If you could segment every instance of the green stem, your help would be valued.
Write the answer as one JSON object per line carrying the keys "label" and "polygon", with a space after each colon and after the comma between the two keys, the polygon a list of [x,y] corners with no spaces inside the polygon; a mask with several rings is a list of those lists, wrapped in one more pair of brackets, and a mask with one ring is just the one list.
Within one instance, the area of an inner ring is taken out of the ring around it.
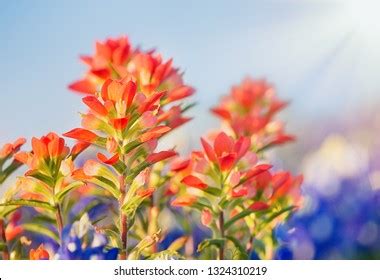
{"label": "green stem", "polygon": [[5,232],[5,224],[4,219],[0,219],[0,236],[2,239],[4,243],[3,254],[3,260],[9,260],[10,258],[9,252],[8,250],[6,237]]}
{"label": "green stem", "polygon": [[125,175],[120,175],[119,178],[119,184],[121,195],[119,201],[119,206],[120,232],[122,244],[122,250],[120,254],[120,259],[122,260],[126,260],[127,258],[128,235],[128,221],[127,217],[122,210],[122,207],[125,199],[126,193]]}
{"label": "green stem", "polygon": [[62,214],[61,207],[58,203],[56,206],[56,212],[57,228],[60,240],[61,246],[63,242],[63,235],[62,237],[63,229],[63,219]]}
{"label": "green stem", "polygon": [[[219,215],[219,226],[220,236],[223,240],[225,236],[224,223],[224,214],[222,210]],[[222,244],[219,249],[219,260],[224,260],[224,244]]]}

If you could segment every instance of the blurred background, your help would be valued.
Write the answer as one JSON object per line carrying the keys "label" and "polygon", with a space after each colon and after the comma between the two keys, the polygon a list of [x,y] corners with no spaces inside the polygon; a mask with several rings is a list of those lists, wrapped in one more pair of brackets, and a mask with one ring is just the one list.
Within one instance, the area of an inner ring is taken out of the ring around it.
{"label": "blurred background", "polygon": [[[79,54],[92,54],[95,40],[127,34],[134,45],[139,44],[145,49],[157,48],[166,58],[173,57],[175,65],[185,71],[185,81],[197,89],[195,100],[199,105],[190,112],[195,119],[175,133],[175,143],[185,153],[198,143],[199,137],[210,129],[218,127],[219,123],[209,112],[209,108],[217,103],[220,97],[245,77],[264,78],[273,83],[280,98],[292,101],[281,117],[287,121],[287,130],[298,137],[298,142],[276,150],[276,158],[279,166],[305,175],[305,207],[296,219],[281,229],[284,245],[278,258],[354,258],[359,255],[379,259],[378,250],[380,242],[380,204],[377,195],[380,185],[380,142],[377,137],[380,130],[380,79],[380,21],[378,17],[380,2],[373,0],[329,0],[199,1],[20,1],[0,1],[0,93],[1,97],[0,142],[4,143],[21,136],[29,138],[42,135],[52,130],[61,133],[79,125],[80,119],[78,112],[84,109],[78,96],[67,89],[67,85],[81,76],[85,69],[78,60]],[[334,239],[339,234],[344,246]],[[325,232],[324,236],[312,236],[316,232]],[[353,206],[373,205],[371,209]],[[294,230],[294,226],[302,230],[302,234]],[[167,144],[173,146],[174,138]]]}

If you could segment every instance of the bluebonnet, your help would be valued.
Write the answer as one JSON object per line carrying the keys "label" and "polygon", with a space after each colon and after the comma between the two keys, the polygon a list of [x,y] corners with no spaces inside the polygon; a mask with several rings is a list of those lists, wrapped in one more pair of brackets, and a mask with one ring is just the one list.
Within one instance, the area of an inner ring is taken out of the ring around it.
{"label": "bluebonnet", "polygon": [[65,228],[63,234],[63,242],[55,257],[56,259],[73,260],[113,260],[117,259],[118,253],[118,248],[107,248],[108,241],[106,236],[97,232],[91,223],[87,214],[84,214],[80,220],[73,223],[71,227]]}
{"label": "bluebonnet", "polygon": [[279,226],[276,230],[276,236],[280,244],[280,246],[275,254],[275,259],[376,259],[380,258],[380,191],[371,188],[371,185],[366,176],[358,178],[342,179],[337,192],[331,196],[324,196],[310,188],[305,191],[306,201],[306,207],[299,213],[295,215],[286,223]]}

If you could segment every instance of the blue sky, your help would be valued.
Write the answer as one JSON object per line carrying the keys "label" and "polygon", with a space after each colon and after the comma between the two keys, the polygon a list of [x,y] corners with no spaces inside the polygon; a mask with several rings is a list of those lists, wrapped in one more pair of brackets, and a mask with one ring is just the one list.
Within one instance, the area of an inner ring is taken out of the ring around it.
{"label": "blue sky", "polygon": [[275,84],[280,96],[293,101],[285,115],[288,120],[294,122],[310,121],[347,114],[363,106],[375,106],[379,94],[378,75],[380,68],[380,47],[379,32],[368,30],[368,26],[359,24],[342,1],[291,0],[265,1],[30,1],[4,1],[0,10],[0,90],[1,101],[0,142],[9,141],[21,135],[28,137],[42,135],[50,131],[64,132],[80,124],[78,112],[84,109],[79,96],[67,91],[67,84],[81,76],[85,68],[78,62],[78,54],[92,54],[95,40],[127,33],[133,44],[148,48],[155,47],[167,57],[173,57],[175,64],[185,71],[185,80],[197,89],[196,99],[200,105],[191,113],[196,119],[184,129],[188,136],[195,139],[217,122],[206,112],[232,85],[248,75],[259,78],[264,77]]}

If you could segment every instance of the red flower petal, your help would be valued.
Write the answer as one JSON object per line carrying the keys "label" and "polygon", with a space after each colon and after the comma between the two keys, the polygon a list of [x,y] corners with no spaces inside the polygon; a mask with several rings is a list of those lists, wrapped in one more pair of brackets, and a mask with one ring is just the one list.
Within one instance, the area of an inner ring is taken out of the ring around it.
{"label": "red flower petal", "polygon": [[178,162],[174,162],[171,167],[171,171],[177,172],[182,170],[188,167],[190,163],[190,161],[188,158],[187,160],[183,160]]}
{"label": "red flower petal", "polygon": [[91,145],[90,143],[84,142],[78,142],[78,143],[74,145],[71,151],[71,155],[75,157],[81,153]]}
{"label": "red flower petal", "polygon": [[120,155],[116,154],[110,158],[107,158],[104,154],[100,153],[98,153],[97,156],[98,159],[104,163],[110,165],[112,165],[118,162],[119,158],[119,156]]}
{"label": "red flower petal", "polygon": [[122,118],[112,119],[111,122],[113,127],[116,129],[121,131],[125,129],[127,125],[129,120],[127,119],[129,118],[124,117]]}
{"label": "red flower petal", "polygon": [[182,196],[184,197],[179,197],[174,199],[171,203],[171,206],[178,207],[190,206],[196,202],[197,198],[193,196]]}
{"label": "red flower petal", "polygon": [[180,86],[176,88],[169,92],[167,99],[168,102],[171,102],[179,100],[187,97],[192,95],[194,93],[194,89],[192,87],[186,86]]}
{"label": "red flower petal", "polygon": [[246,187],[242,187],[240,188],[237,190],[238,189],[233,189],[232,192],[232,197],[236,198],[244,196],[248,194],[248,189]]}
{"label": "red flower petal", "polygon": [[16,160],[24,164],[27,164],[28,162],[28,157],[29,159],[28,153],[24,152],[18,152],[18,153],[14,155],[15,160]]}
{"label": "red flower petal", "polygon": [[132,103],[136,93],[137,87],[136,83],[132,81],[128,81],[125,87],[123,95],[123,99],[126,101],[127,107],[128,108],[130,107]]}
{"label": "red flower petal", "polygon": [[177,155],[177,153],[173,150],[170,150],[166,151],[162,151],[157,153],[153,153],[148,156],[146,160],[147,162],[152,164],[169,158]]}
{"label": "red flower petal", "polygon": [[253,211],[261,211],[265,210],[269,208],[269,205],[268,204],[263,202],[258,201],[256,202],[255,202],[249,206],[249,210],[250,209]]}
{"label": "red flower petal", "polygon": [[63,134],[66,137],[76,139],[80,141],[91,143],[95,142],[95,141],[98,137],[96,134],[88,130],[80,128],[77,128]]}
{"label": "red flower petal", "polygon": [[239,158],[239,159],[245,155],[248,151],[251,145],[251,141],[250,138],[246,137],[240,137],[237,141],[234,146],[234,149],[237,154],[237,158]]}
{"label": "red flower petal", "polygon": [[153,110],[155,107],[155,103],[161,99],[166,93],[167,92],[159,92],[152,95],[143,102],[139,108],[139,112],[142,113]]}
{"label": "red flower petal", "polygon": [[289,142],[295,141],[297,139],[294,136],[290,135],[280,134],[282,135],[277,135],[273,141],[271,141],[270,145],[279,145]]}
{"label": "red flower petal", "polygon": [[216,115],[224,119],[230,120],[231,119],[231,115],[229,111],[221,108],[214,108],[210,110]]}
{"label": "red flower petal", "polygon": [[80,93],[89,94],[94,94],[97,90],[96,85],[86,79],[85,79],[74,82],[67,87],[72,90]]}
{"label": "red flower petal", "polygon": [[215,163],[217,162],[217,158],[215,153],[213,149],[209,143],[205,140],[202,137],[201,139],[201,143],[205,152],[205,153],[207,157],[210,161]]}
{"label": "red flower petal", "polygon": [[205,207],[202,211],[201,216],[201,223],[205,226],[209,226],[211,223],[213,218],[212,214],[210,210],[206,208]]}
{"label": "red flower petal", "polygon": [[280,187],[288,181],[291,177],[289,172],[280,172],[274,175],[273,174],[272,181],[272,185],[274,189],[276,189]]}
{"label": "red flower petal", "polygon": [[232,152],[233,150],[233,146],[234,146],[232,138],[227,135],[226,133],[222,132],[220,133],[219,133],[215,139],[214,144],[214,148],[215,152],[218,157],[223,156],[223,154],[228,153],[228,154]]}
{"label": "red flower petal", "polygon": [[65,143],[63,138],[61,138],[56,135],[55,136],[48,144],[48,149],[50,157],[58,157],[62,155],[64,148]]}
{"label": "red flower petal", "polygon": [[48,155],[48,150],[46,144],[42,141],[41,140],[34,137],[32,139],[32,147],[34,155],[39,158],[46,158]]}
{"label": "red flower petal", "polygon": [[230,170],[234,165],[236,163],[237,155],[234,153],[232,153],[220,158],[219,157],[219,162],[221,170],[224,171]]}
{"label": "red flower petal", "polygon": [[101,102],[94,96],[87,96],[82,99],[85,104],[92,110],[100,115],[105,116],[109,113],[108,112],[107,110]]}
{"label": "red flower petal", "polygon": [[171,128],[167,126],[158,126],[154,128],[153,128],[148,131],[144,133],[140,136],[140,141],[142,142],[146,142],[148,141],[159,137],[165,133],[171,130]]}
{"label": "red flower petal", "polygon": [[272,168],[272,165],[266,164],[261,164],[256,166],[252,169],[246,172],[245,178],[243,179],[248,180]]}
{"label": "red flower petal", "polygon": [[24,138],[18,138],[13,144],[13,152],[17,151],[17,149],[18,151],[20,147],[26,143],[26,139]]}
{"label": "red flower petal", "polygon": [[97,77],[102,79],[104,80],[110,77],[110,70],[106,68],[101,68],[103,69],[94,69],[90,71],[92,75],[97,76]]}
{"label": "red flower petal", "polygon": [[181,184],[182,183],[191,187],[197,188],[200,189],[205,189],[207,188],[207,184],[206,184],[199,179],[199,178],[192,175],[189,175],[185,177],[181,180]]}
{"label": "red flower petal", "polygon": [[31,249],[29,254],[30,260],[48,260],[50,259],[50,255],[49,254],[44,248],[43,244],[42,244],[35,250],[36,249]]}
{"label": "red flower petal", "polygon": [[109,99],[108,88],[108,86],[112,83],[112,79],[107,79],[103,84],[101,90],[101,95],[103,100],[105,101]]}
{"label": "red flower petal", "polygon": [[151,187],[150,187],[146,189],[141,189],[136,192],[136,195],[140,197],[147,197],[152,195],[155,190],[155,188]]}

